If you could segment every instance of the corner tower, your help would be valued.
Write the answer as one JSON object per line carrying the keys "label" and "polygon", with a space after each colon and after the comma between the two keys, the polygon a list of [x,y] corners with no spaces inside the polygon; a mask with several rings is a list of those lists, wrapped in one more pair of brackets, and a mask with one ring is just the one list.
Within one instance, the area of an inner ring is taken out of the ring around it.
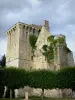
{"label": "corner tower", "polygon": [[7,40],[7,45],[6,58],[6,65],[9,66],[14,66],[18,67],[19,65],[19,27],[18,23],[16,24],[6,32]]}
{"label": "corner tower", "polygon": [[17,23],[11,28],[6,32],[7,38],[7,45],[6,60],[6,65],[9,66],[13,66],[21,68],[30,69],[32,68],[32,62],[33,64],[31,57],[32,56],[31,47],[29,41],[29,36],[30,34],[34,34],[38,36],[41,29],[41,26],[39,25],[35,25],[33,24],[31,25],[19,22]]}

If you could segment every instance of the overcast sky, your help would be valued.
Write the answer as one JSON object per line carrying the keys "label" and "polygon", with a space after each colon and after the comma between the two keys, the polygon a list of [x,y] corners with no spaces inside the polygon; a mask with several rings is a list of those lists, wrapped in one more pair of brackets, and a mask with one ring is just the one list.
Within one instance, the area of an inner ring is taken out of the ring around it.
{"label": "overcast sky", "polygon": [[13,25],[17,22],[21,21],[22,22],[30,24],[43,24],[43,20],[49,20],[51,32],[51,34],[64,34],[66,37],[67,44],[69,48],[73,51],[74,58],[75,60],[75,0],[0,0],[0,55],[4,54],[6,50],[6,39],[5,32]]}

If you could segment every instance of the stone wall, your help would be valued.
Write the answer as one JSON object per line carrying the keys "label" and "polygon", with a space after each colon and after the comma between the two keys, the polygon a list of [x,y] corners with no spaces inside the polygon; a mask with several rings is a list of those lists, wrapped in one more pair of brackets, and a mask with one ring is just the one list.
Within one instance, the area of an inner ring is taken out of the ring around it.
{"label": "stone wall", "polygon": [[[19,60],[15,60],[19,58],[19,36],[18,27],[18,23],[16,24],[6,33],[7,37],[7,46],[6,59],[6,64],[12,66],[12,63],[14,63],[14,65],[18,66],[18,61]],[[15,63],[16,61],[17,63]]]}
{"label": "stone wall", "polygon": [[[66,97],[70,97],[68,98],[72,97],[72,90],[70,89],[62,89],[64,90],[58,89],[50,89],[52,90],[48,89],[44,89],[44,97],[58,98]],[[34,89],[36,88],[32,88],[28,87],[29,91],[28,89],[29,96],[36,96],[40,97],[42,93],[42,89],[38,88]],[[16,90],[17,91],[16,96],[17,97],[24,97],[25,95],[25,93],[26,89],[24,88],[20,88],[18,91]]]}
{"label": "stone wall", "polygon": [[17,67],[18,69],[19,63],[19,59],[13,59],[15,60],[11,60],[11,61],[6,63],[7,67],[12,66],[13,67]]}
{"label": "stone wall", "polygon": [[[62,94],[61,90],[55,89],[49,90],[51,89],[44,89],[44,96],[46,97],[50,97],[57,98],[62,97]],[[43,89],[36,88],[38,89],[33,88],[33,93],[32,91],[34,97],[35,96],[41,96],[42,90]]]}
{"label": "stone wall", "polygon": [[40,33],[36,43],[36,47],[37,47],[35,51],[34,63],[33,68],[36,69],[48,69],[48,65],[46,59],[45,61],[45,56],[43,56],[42,51],[43,53],[43,48],[42,50],[43,45],[47,45],[48,44],[47,39],[50,35],[50,34],[47,29],[43,26]]}
{"label": "stone wall", "polygon": [[[23,68],[27,70],[30,69],[28,70],[32,69],[33,65],[32,54],[32,49],[29,42],[29,35],[32,34],[37,34],[35,33],[34,32],[33,27],[31,30],[30,27],[25,25],[25,27],[21,22],[19,25],[19,30],[20,34],[19,39],[19,67]],[[37,31],[36,29],[35,32]]]}
{"label": "stone wall", "polygon": [[72,52],[71,52],[67,54],[67,60],[68,66],[74,66],[74,61]]}
{"label": "stone wall", "polygon": [[57,69],[60,69],[62,67],[66,67],[67,65],[67,56],[66,52],[64,48],[64,45],[62,45],[58,44],[57,47],[57,56],[56,60],[57,64]]}
{"label": "stone wall", "polygon": [[[30,67],[31,66],[27,66],[28,62],[27,64],[28,60],[30,64],[30,62],[31,58],[30,60],[31,55],[31,51],[28,50],[31,50],[29,45],[28,42],[28,33],[29,35],[27,27],[23,27],[25,26],[20,23],[19,24],[19,67],[24,68],[26,69]],[[30,55],[29,56],[29,54],[30,54]]]}

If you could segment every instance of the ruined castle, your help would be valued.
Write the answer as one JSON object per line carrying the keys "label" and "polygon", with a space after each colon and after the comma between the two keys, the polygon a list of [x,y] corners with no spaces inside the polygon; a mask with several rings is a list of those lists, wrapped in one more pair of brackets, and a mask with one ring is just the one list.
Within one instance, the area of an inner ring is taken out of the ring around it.
{"label": "ruined castle", "polygon": [[[19,68],[23,68],[27,70],[40,69],[45,69],[56,70],[61,68],[62,67],[70,66],[74,66],[74,61],[72,51],[68,52],[65,51],[65,47],[67,47],[66,41],[66,37],[63,35],[62,34],[58,35],[54,35],[55,40],[56,39],[61,37],[64,38],[64,43],[62,45],[58,44],[57,45],[57,50],[56,59],[54,59],[54,63],[49,66],[46,60],[45,61],[45,56],[41,53],[43,45],[48,45],[48,43],[47,38],[52,35],[50,32],[49,22],[46,20],[45,20],[43,25],[26,24],[21,22],[16,23],[16,24],[9,29],[6,33],[7,37],[7,44],[6,61],[6,65],[9,66],[14,66]],[[33,34],[37,36],[36,48],[34,52],[35,55],[32,60],[32,51],[29,41],[29,35],[32,34]],[[51,96],[53,93],[53,95],[57,96],[59,94],[58,91],[53,90],[53,92],[52,89],[49,93],[49,91],[46,91],[46,95],[50,95],[50,94],[52,90],[52,92]]]}

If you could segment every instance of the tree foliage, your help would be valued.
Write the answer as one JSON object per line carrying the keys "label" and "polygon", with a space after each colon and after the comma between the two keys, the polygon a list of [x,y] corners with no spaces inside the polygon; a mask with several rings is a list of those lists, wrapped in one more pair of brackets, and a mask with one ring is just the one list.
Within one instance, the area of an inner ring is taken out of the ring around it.
{"label": "tree foliage", "polygon": [[[2,89],[3,86],[6,86],[10,90],[13,91],[12,93],[14,93],[14,89],[18,89],[22,87],[27,86],[29,81],[28,79],[28,72],[23,69],[20,69],[20,68],[13,68],[13,67],[8,67],[8,68],[0,68],[0,85],[2,90]],[[0,94],[4,92],[0,92]],[[1,91],[3,91],[1,90]]]}
{"label": "tree foliage", "polygon": [[[38,70],[30,72],[30,76],[29,74],[30,78],[29,77],[30,81],[30,87],[39,88],[41,88],[43,91],[44,92],[44,89],[50,89],[54,88],[55,80],[55,73],[51,71],[45,70]],[[44,94],[45,93],[43,93],[43,94]]]}
{"label": "tree foliage", "polygon": [[0,62],[0,98],[3,96],[4,92],[4,85],[5,87],[4,82],[4,69],[3,69],[6,65],[6,59],[5,54],[4,54],[1,59]]}
{"label": "tree foliage", "polygon": [[20,69],[11,67],[9,68],[5,68],[5,76],[4,74],[5,81],[4,79],[5,83],[5,84],[8,88],[13,89],[17,89],[21,87],[23,87],[28,84],[28,79],[27,81],[28,77],[27,79],[27,73],[24,69]]}
{"label": "tree foliage", "polygon": [[60,37],[57,39],[56,38],[56,42],[62,44],[64,43],[64,38]]}
{"label": "tree foliage", "polygon": [[5,67],[6,65],[6,60],[5,53],[2,57],[2,59],[0,61],[0,65],[1,67]]}
{"label": "tree foliage", "polygon": [[34,53],[35,48],[36,50],[36,45],[35,45],[37,40],[37,36],[33,34],[30,34],[29,38],[29,42],[32,49],[32,59],[33,61],[33,56],[35,56]]}
{"label": "tree foliage", "polygon": [[12,68],[0,68],[0,97],[2,97],[4,92],[4,86],[7,86],[10,91],[10,88],[13,92],[15,90],[13,89],[18,89],[25,86],[28,86],[36,88],[41,88],[43,91],[44,94],[44,89],[51,89],[55,88],[64,89],[66,88],[67,89],[69,88],[73,90],[74,92],[75,90],[75,67],[65,67],[67,68],[63,68],[55,72],[56,71],[45,70],[41,70],[25,71],[24,69]]}
{"label": "tree foliage", "polygon": [[54,43],[54,36],[49,36],[47,39],[47,41],[52,43],[53,41]]}
{"label": "tree foliage", "polygon": [[57,76],[57,87],[63,89],[68,88],[66,89],[71,88],[73,90],[75,90],[75,67],[66,67],[68,68],[64,68],[58,71]]}
{"label": "tree foliage", "polygon": [[48,46],[47,45],[43,45],[43,50],[45,51],[42,52],[45,57],[45,58],[49,64],[54,58],[54,50],[52,45]]}
{"label": "tree foliage", "polygon": [[4,85],[5,87],[3,80],[4,82],[4,71],[1,67],[0,69],[0,98],[3,96],[4,92]]}
{"label": "tree foliage", "polygon": [[37,40],[37,36],[33,34],[32,33],[29,37],[29,41],[32,48],[33,51],[36,47],[35,45]]}
{"label": "tree foliage", "polygon": [[4,71],[4,78],[3,82],[5,86],[7,86],[10,90],[10,98],[12,98],[12,94],[13,95],[12,93],[14,92],[14,89],[19,89],[20,88],[28,85],[28,80],[27,76],[28,78],[28,73],[23,69],[19,69],[21,68],[17,69],[19,68],[8,67],[10,68],[5,68]]}

